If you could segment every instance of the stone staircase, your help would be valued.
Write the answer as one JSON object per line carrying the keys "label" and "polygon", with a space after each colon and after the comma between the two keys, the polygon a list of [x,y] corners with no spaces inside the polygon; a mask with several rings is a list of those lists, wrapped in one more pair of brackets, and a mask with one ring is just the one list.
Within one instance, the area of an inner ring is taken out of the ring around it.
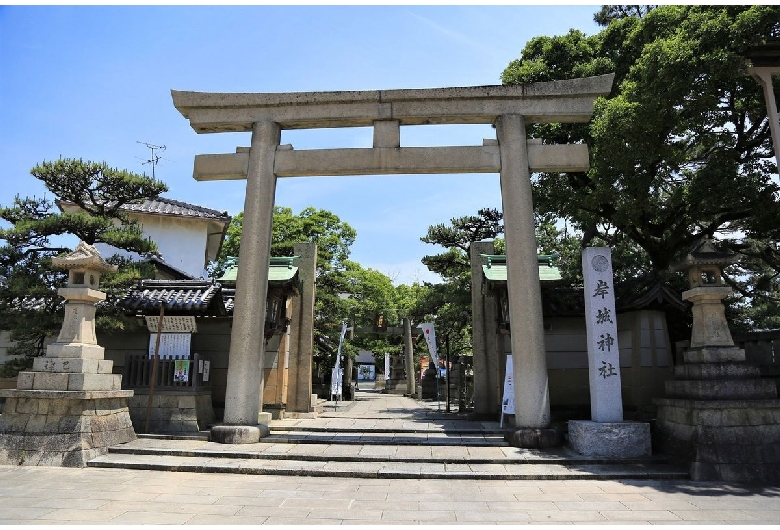
{"label": "stone staircase", "polygon": [[658,457],[620,460],[585,457],[566,447],[552,450],[534,450],[511,447],[504,440],[506,429],[499,428],[498,423],[468,421],[400,396],[385,397],[341,404],[336,409],[331,402],[317,419],[273,420],[270,425],[271,434],[255,444],[229,445],[210,442],[207,433],[185,436],[140,435],[137,440],[110,448],[109,453],[92,460],[87,464],[92,467],[254,474],[375,478],[488,479],[518,480],[531,479],[601,480],[606,479],[688,479],[688,473]]}

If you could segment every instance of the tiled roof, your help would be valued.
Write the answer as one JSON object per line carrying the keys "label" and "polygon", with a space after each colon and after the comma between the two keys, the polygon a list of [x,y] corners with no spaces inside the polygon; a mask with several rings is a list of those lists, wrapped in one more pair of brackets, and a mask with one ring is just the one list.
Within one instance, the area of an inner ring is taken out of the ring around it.
{"label": "tiled roof", "polygon": [[159,257],[152,256],[141,261],[143,263],[151,263],[160,270],[164,270],[176,278],[176,280],[195,280],[196,278],[192,275],[165,262],[165,260]]}
{"label": "tiled roof", "polygon": [[139,204],[125,204],[121,210],[144,213],[171,215],[192,217],[225,221],[229,221],[230,217],[226,211],[220,211],[167,198],[159,197],[157,199],[147,200]]}
{"label": "tiled roof", "polygon": [[[484,275],[487,281],[492,281],[504,282],[507,280],[506,255],[481,255],[482,258],[487,260],[487,264],[482,266]],[[553,265],[554,256],[542,255],[537,256],[538,265],[539,281],[547,283],[559,281],[562,279],[558,266]]]}
{"label": "tiled roof", "polygon": [[221,285],[202,280],[141,280],[137,286],[129,289],[119,303],[124,309],[142,313],[150,311],[159,312],[160,303],[165,303],[165,312],[173,314],[195,314],[219,316],[226,316],[225,306],[222,300]]}
{"label": "tiled roof", "polygon": [[[297,256],[291,257],[270,257],[268,281],[288,281],[294,278],[298,271],[298,267],[293,266],[292,263]],[[234,264],[227,268],[223,274],[218,279],[218,281],[226,283],[236,282],[237,278],[238,266]]]}

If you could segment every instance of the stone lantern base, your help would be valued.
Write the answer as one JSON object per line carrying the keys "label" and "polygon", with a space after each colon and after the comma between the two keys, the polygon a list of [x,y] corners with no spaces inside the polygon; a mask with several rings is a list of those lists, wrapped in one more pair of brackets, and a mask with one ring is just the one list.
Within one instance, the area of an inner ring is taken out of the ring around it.
{"label": "stone lantern base", "polygon": [[92,458],[107,453],[110,446],[130,441],[136,438],[128,408],[128,400],[133,394],[133,390],[121,390],[121,375],[112,374],[113,361],[103,359],[104,349],[96,344],[55,343],[48,346],[46,355],[35,359],[32,370],[18,373],[16,390],[0,390],[0,397],[5,397],[6,401],[0,419],[0,464],[82,467]]}
{"label": "stone lantern base", "polygon": [[120,390],[106,391],[8,390],[0,392],[6,400],[0,420],[0,465],[27,465],[84,467],[88,461],[107,452],[108,447],[136,439],[126,401],[134,392]]}
{"label": "stone lantern base", "polygon": [[780,484],[780,402],[774,380],[761,378],[759,368],[744,362],[744,352],[736,348],[719,348],[695,349],[684,353],[685,364],[675,367],[675,380],[667,381],[665,391],[667,398],[653,401],[658,407],[657,444],[670,458],[689,463],[691,478],[695,480],[718,480]]}

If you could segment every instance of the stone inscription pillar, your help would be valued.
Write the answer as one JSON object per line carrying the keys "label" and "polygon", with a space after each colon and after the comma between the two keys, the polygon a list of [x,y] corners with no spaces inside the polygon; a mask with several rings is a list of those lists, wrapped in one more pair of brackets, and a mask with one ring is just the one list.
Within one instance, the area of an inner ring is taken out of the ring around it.
{"label": "stone inscription pillar", "polygon": [[496,122],[501,164],[500,178],[504,219],[507,262],[507,285],[509,302],[513,364],[515,408],[515,426],[521,428],[548,428],[550,421],[550,410],[541,300],[530,175],[528,163],[526,132],[523,115],[501,115]]}
{"label": "stone inscription pillar", "polygon": [[299,295],[294,301],[290,342],[289,380],[287,408],[288,416],[293,417],[290,413],[297,414],[304,414],[315,413],[312,404],[312,371],[315,289],[317,254],[317,246],[313,243],[295,243],[294,248],[294,254],[300,257],[298,265],[301,284],[301,290]]}
{"label": "stone inscription pillar", "polygon": [[[254,123],[249,157],[242,238],[239,254],[239,264],[226,390],[224,420],[225,426],[257,426],[260,409],[263,383],[264,325],[266,306],[272,218],[276,185],[274,170],[275,153],[280,139],[280,126],[270,120]],[[230,443],[253,443],[254,434],[234,434],[223,441]]]}

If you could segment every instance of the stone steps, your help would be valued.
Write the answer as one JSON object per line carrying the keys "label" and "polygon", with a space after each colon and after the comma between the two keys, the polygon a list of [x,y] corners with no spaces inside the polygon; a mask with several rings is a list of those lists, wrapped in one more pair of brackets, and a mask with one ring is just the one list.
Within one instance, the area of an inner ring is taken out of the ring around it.
{"label": "stone steps", "polygon": [[[415,434],[393,431],[392,443],[383,443],[382,432],[331,433],[283,428],[282,434],[272,434],[256,444],[227,445],[207,441],[202,435],[182,437],[154,435],[141,435],[137,440],[110,448],[109,453],[91,460],[88,465],[92,467],[223,473],[377,478],[484,479],[529,480],[688,479],[687,471],[669,464],[662,458],[608,459],[582,456],[567,448],[542,451],[512,447],[499,439],[477,444],[468,438],[474,434],[449,431],[436,444],[420,437],[403,444],[403,437]],[[313,435],[330,436],[329,441],[301,440]],[[428,433],[433,440],[443,433]],[[363,438],[363,443],[352,439],[352,435]]]}
{"label": "stone steps", "polygon": [[407,459],[339,457],[335,455],[320,458],[302,457],[272,458],[229,452],[220,455],[197,453],[190,457],[177,454],[164,454],[122,453],[113,451],[89,462],[90,467],[134,469],[185,472],[199,472],[333,477],[374,478],[458,479],[467,480],[491,479],[516,480],[536,480],[683,479],[689,478],[687,472],[665,463],[649,463],[629,462],[623,463],[553,462],[545,461],[520,463],[493,460],[483,461],[477,459],[446,462],[447,458],[431,459]]}

